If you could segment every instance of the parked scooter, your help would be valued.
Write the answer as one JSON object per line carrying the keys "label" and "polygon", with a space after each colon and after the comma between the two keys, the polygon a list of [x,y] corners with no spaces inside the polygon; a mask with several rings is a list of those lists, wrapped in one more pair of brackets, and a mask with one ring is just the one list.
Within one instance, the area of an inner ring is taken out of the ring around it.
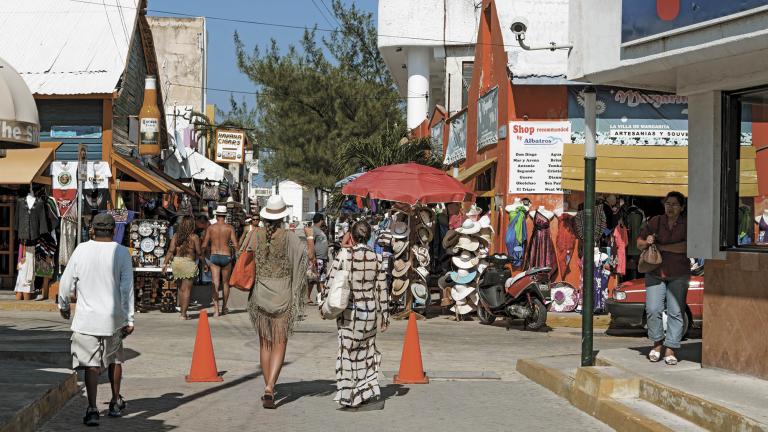
{"label": "parked scooter", "polygon": [[477,311],[481,323],[489,325],[493,323],[497,317],[505,317],[509,320],[514,319],[523,319],[525,329],[532,330],[537,330],[546,325],[551,269],[546,267],[531,269],[512,277],[511,272],[507,265],[512,261],[506,254],[495,254],[489,258],[489,265],[483,274],[479,284],[479,296],[480,300]]}

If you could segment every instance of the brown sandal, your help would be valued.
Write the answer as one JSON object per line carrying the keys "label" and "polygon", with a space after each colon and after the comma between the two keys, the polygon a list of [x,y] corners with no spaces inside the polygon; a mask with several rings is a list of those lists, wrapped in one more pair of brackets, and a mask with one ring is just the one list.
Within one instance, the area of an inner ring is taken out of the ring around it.
{"label": "brown sandal", "polygon": [[265,394],[261,397],[263,408],[268,409],[276,409],[276,406],[274,402],[274,394],[264,393]]}

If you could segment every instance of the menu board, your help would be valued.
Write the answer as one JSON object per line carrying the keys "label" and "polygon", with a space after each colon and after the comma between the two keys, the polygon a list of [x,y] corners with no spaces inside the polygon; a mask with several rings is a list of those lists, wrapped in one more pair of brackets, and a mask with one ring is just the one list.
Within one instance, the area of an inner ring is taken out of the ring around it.
{"label": "menu board", "polygon": [[509,193],[514,194],[545,193],[552,194],[563,194],[561,184],[562,176],[562,164],[563,144],[569,141],[571,132],[569,121],[525,121],[523,122],[510,122],[509,128],[510,134],[509,143],[510,147],[509,156],[510,160],[509,169]]}

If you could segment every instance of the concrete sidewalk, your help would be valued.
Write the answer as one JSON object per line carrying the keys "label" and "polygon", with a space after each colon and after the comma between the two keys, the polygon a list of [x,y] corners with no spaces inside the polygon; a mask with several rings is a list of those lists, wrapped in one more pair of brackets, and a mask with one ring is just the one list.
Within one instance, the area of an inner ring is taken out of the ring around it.
{"label": "concrete sidewalk", "polygon": [[574,406],[619,430],[636,431],[677,431],[684,430],[745,431],[768,431],[768,382],[715,369],[702,368],[698,361],[701,355],[701,342],[688,343],[678,352],[681,362],[676,366],[667,366],[663,362],[651,363],[646,358],[649,348],[645,346],[600,350],[595,367],[578,367],[581,358],[577,355],[545,357],[518,360],[517,371],[569,401]]}

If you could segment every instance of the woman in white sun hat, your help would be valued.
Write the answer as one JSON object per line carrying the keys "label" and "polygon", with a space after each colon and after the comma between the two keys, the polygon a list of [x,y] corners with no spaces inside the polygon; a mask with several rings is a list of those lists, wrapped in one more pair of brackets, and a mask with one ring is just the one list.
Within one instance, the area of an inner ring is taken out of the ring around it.
{"label": "woman in white sun hat", "polygon": [[264,408],[275,409],[274,388],[279,376],[284,360],[288,338],[292,333],[295,324],[302,315],[307,286],[306,274],[309,264],[305,245],[294,232],[283,228],[283,219],[290,213],[282,197],[273,194],[268,200],[265,207],[259,212],[266,229],[257,231],[250,239],[256,266],[255,283],[249,297],[248,308],[250,318],[259,337],[260,345],[260,359],[265,388],[262,403]]}

